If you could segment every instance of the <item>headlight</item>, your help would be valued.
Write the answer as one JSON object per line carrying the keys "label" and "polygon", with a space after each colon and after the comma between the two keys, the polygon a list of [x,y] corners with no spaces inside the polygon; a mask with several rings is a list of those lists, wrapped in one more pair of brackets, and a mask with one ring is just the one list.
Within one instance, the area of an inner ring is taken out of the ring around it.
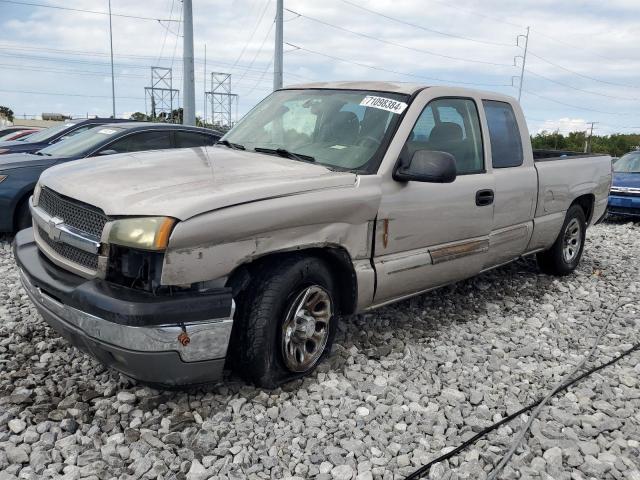
{"label": "headlight", "polygon": [[167,217],[140,217],[116,220],[110,228],[108,240],[109,243],[141,249],[158,251],[166,249],[172,229],[176,222],[175,219]]}
{"label": "headlight", "polygon": [[8,176],[6,175],[0,175],[0,183],[2,183]]}

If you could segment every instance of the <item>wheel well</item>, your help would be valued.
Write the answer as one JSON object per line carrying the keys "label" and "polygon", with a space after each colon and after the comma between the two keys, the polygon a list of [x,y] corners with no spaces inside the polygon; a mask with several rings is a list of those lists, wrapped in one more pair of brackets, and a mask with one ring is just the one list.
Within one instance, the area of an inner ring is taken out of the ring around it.
{"label": "wheel well", "polygon": [[13,214],[13,224],[14,230],[17,230],[19,221],[18,217],[21,211],[22,206],[28,201],[30,197],[33,193],[33,190],[29,190],[24,194],[16,204]]}
{"label": "wheel well", "polygon": [[576,198],[572,203],[572,205],[577,204],[582,208],[585,215],[587,225],[590,223],[593,212],[595,201],[595,196],[592,194],[586,194]]}
{"label": "wheel well", "polygon": [[328,265],[340,294],[340,313],[346,315],[355,313],[357,304],[357,279],[350,256],[346,250],[340,247],[329,247],[325,248],[311,248],[293,251],[271,253],[237,267],[229,277],[226,285],[233,289],[234,296],[246,288],[257,271],[267,268],[272,264],[281,262],[285,258],[293,256],[312,256],[320,259]]}

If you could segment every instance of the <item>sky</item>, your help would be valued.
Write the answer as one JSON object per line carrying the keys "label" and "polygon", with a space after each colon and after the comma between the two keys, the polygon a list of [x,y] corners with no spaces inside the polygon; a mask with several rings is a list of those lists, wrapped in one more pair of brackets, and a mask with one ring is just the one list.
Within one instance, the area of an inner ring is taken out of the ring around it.
{"label": "sky", "polygon": [[[284,85],[321,80],[386,80],[418,82],[428,85],[453,85],[495,91],[517,97],[527,25],[530,29],[521,100],[530,130],[535,133],[542,130],[566,132],[588,129],[588,122],[595,122],[595,134],[640,133],[640,0],[592,0],[559,2],[555,0],[332,0],[321,1],[285,0],[284,31]],[[10,107],[18,116],[55,112],[78,116],[111,114],[111,83],[109,57],[109,17],[103,14],[48,8],[41,5],[107,12],[108,0],[0,0],[0,104]],[[273,80],[274,21],[276,0],[193,0],[197,115],[202,116],[204,107],[205,44],[207,52],[206,72],[231,73],[231,91],[239,95],[237,111],[240,116],[271,92]],[[113,14],[147,18],[112,17],[117,117],[127,117],[135,111],[146,111],[144,88],[150,86],[151,66],[172,67],[173,87],[182,90],[181,0],[111,0]]]}

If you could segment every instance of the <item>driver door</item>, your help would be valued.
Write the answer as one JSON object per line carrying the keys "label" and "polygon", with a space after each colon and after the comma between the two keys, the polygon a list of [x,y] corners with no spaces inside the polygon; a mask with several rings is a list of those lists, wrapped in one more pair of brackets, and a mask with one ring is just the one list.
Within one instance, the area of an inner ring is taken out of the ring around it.
{"label": "driver door", "polygon": [[486,155],[482,137],[477,101],[471,98],[436,98],[424,107],[399,155],[408,159],[418,150],[446,151],[456,158],[457,177],[453,183],[397,182],[385,182],[388,186],[383,193],[377,219],[374,243],[374,262],[377,278],[377,287],[373,304],[381,304],[472,276],[481,270],[486,259],[493,217],[493,178],[485,164]]}

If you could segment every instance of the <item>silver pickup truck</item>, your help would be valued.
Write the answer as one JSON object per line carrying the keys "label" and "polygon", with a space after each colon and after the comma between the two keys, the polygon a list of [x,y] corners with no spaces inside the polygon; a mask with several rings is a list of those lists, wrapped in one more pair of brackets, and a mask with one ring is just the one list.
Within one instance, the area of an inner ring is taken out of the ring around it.
{"label": "silver pickup truck", "polygon": [[532,151],[525,120],[517,102],[507,96],[464,89],[378,82],[339,82],[302,85],[276,91],[254,108],[214,147],[115,155],[105,159],[82,160],[51,168],[42,175],[30,203],[34,226],[15,236],[14,249],[24,287],[46,321],[73,344],[130,377],[160,385],[195,384],[220,380],[225,366],[259,386],[270,388],[310,372],[330,349],[339,319],[458,281],[526,255],[536,254],[542,272],[558,275],[570,274],[580,262],[587,227],[600,219],[605,212],[612,175],[609,156]]}

